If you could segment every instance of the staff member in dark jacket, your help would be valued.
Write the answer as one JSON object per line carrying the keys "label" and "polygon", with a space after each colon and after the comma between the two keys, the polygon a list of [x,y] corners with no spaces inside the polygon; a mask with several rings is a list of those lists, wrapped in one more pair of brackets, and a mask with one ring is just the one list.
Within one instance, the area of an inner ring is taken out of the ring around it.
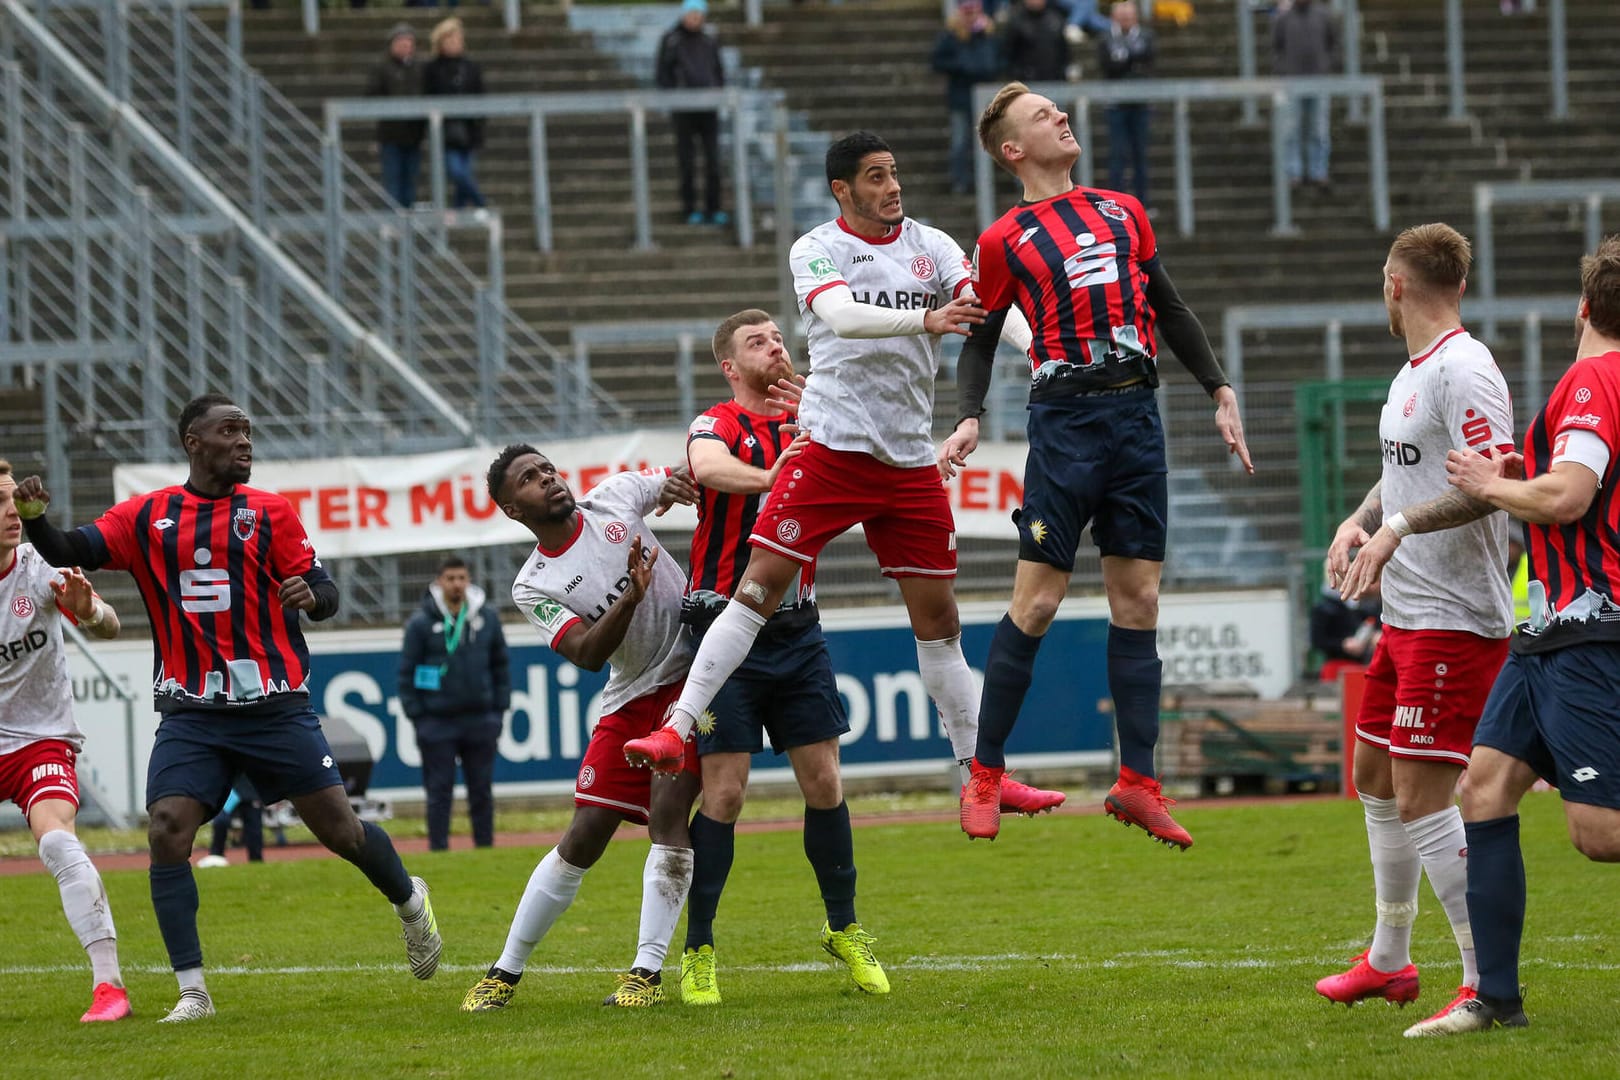
{"label": "staff member in dark jacket", "polygon": [[[423,74],[423,92],[428,95],[483,95],[485,90],[481,66],[465,56],[465,40],[463,22],[453,15],[437,24],[429,36],[434,56],[425,66]],[[453,188],[452,206],[457,209],[468,207],[485,208],[486,201],[477,184],[474,173],[474,153],[483,143],[484,118],[479,117],[447,117],[443,123],[445,170]]]}
{"label": "staff member in dark jacket", "polygon": [[[1148,151],[1151,108],[1145,103],[1122,102],[1107,107],[1106,114],[1109,131],[1109,187],[1114,190],[1130,192],[1151,212],[1148,173]],[[1105,78],[1111,80],[1134,80],[1152,78],[1156,59],[1156,44],[1152,31],[1140,25],[1136,5],[1131,2],[1115,3],[1111,11],[1111,30],[1099,39],[1099,61]],[[1124,186],[1128,165],[1132,174],[1131,187]]]}
{"label": "staff member in dark jacket", "polygon": [[[384,119],[377,122],[376,131],[382,170],[383,186],[399,206],[409,209],[414,204],[421,149],[426,123],[424,119]],[[366,96],[403,97],[420,96],[423,92],[422,66],[415,56],[415,32],[409,24],[400,22],[388,32],[386,55],[369,75]]]}
{"label": "staff member in dark jacket", "polygon": [[[688,224],[726,225],[730,217],[720,210],[721,184],[718,137],[718,111],[672,112],[675,134],[682,206]],[[680,21],[661,38],[656,60],[655,81],[661,89],[720,88],[726,83],[719,45],[705,26],[707,0],[683,0]],[[702,147],[705,165],[704,209],[700,212],[696,207],[695,162],[698,144]]]}
{"label": "staff member in dark jacket", "polygon": [[422,605],[406,625],[399,669],[399,697],[405,714],[414,724],[422,761],[430,850],[447,850],[456,761],[460,757],[475,845],[483,848],[493,845],[493,770],[503,717],[510,704],[509,658],[501,626],[495,612],[484,608],[485,592],[471,583],[466,562],[453,556],[445,560]]}
{"label": "staff member in dark jacket", "polygon": [[1046,0],[1024,0],[1010,9],[1002,35],[1007,79],[1029,83],[1065,80],[1070,60],[1069,44],[1065,35],[1065,15]]}
{"label": "staff member in dark jacket", "polygon": [[946,27],[937,37],[931,57],[932,70],[946,76],[946,94],[950,128],[948,168],[953,193],[964,194],[971,190],[974,178],[972,157],[976,126],[972,95],[975,83],[995,81],[1001,75],[1003,60],[1000,42],[996,36],[994,23],[985,13],[982,0],[958,0],[956,10],[947,21]]}

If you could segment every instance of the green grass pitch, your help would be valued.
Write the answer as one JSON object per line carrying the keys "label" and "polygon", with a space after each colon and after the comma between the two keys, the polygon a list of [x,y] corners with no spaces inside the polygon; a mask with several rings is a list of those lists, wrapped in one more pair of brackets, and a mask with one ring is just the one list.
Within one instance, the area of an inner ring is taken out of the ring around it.
{"label": "green grass pitch", "polygon": [[1460,976],[1454,944],[1426,884],[1414,941],[1424,992],[1416,1007],[1327,1005],[1311,986],[1362,948],[1372,924],[1372,893],[1359,805],[1341,801],[1187,809],[1182,816],[1198,845],[1179,855],[1097,814],[1005,820],[1000,841],[968,844],[953,824],[877,825],[856,830],[860,912],[894,985],[888,998],[865,998],[821,959],[817,934],[823,916],[797,832],[739,836],[736,867],[716,925],[724,1006],[700,1011],[679,1004],[676,968],[665,971],[672,1000],[652,1010],[612,1011],[598,1004],[634,951],[644,843],[615,844],[586,879],[577,902],[537,951],[510,1009],[476,1016],[458,1012],[461,996],[498,954],[519,894],[540,851],[517,848],[412,856],[408,866],[429,881],[446,947],[437,977],[421,984],[408,976],[393,914],[354,869],[331,858],[200,872],[202,935],[218,1017],[174,1028],[154,1023],[175,999],[141,871],[106,875],[136,1017],[115,1025],[79,1025],[89,998],[88,964],[62,918],[53,881],[43,874],[0,879],[0,1076],[491,1077],[519,1075],[573,1077],[1241,1077],[1612,1077],[1620,1075],[1615,871],[1586,862],[1568,846],[1556,795],[1527,799],[1523,826],[1531,898],[1523,969],[1530,1029],[1440,1040],[1403,1040],[1402,1029],[1447,1002]]}

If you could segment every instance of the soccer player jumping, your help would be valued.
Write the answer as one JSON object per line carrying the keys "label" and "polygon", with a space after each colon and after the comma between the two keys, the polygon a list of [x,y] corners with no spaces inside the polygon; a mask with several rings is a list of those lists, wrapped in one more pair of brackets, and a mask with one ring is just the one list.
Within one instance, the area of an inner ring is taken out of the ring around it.
{"label": "soccer player jumping", "polygon": [[56,879],[67,920],[92,962],[93,1003],[80,1019],[84,1022],[117,1021],[132,1013],[118,961],[116,935],[105,886],[74,830],[80,800],[75,760],[84,736],[76,725],[61,622],[64,616],[99,639],[115,638],[121,625],[115,611],[95,595],[87,579],[77,569],[53,570],[30,545],[22,543],[23,527],[13,496],[17,486],[9,463],[0,459],[0,609],[11,621],[6,632],[13,644],[0,655],[0,800],[12,800],[23,812],[36,841],[41,861]]}
{"label": "soccer player jumping", "polygon": [[147,774],[151,896],[159,928],[181,988],[180,999],[162,1022],[184,1022],[212,1016],[216,1010],[205,984],[197,925],[198,891],[189,861],[196,832],[226,801],[236,772],[245,774],[267,803],[288,798],[321,844],[357,866],[391,903],[402,924],[412,975],[431,978],[443,947],[425,883],[408,875],[386,831],[356,817],[311,703],[307,683],[310,662],[299,615],[320,621],[337,613],[338,593],[288,500],[248,485],[253,457],[250,419],[229,398],[212,393],[192,400],[180,412],[177,432],[190,464],[187,482],[119,502],[93,523],[64,533],[42,516],[50,498],[38,476],[26,478],[15,496],[31,502],[26,532],[41,555],[53,565],[127,570],[136,581],[148,612],[156,655],[154,689],[160,720]]}
{"label": "soccer player jumping", "polygon": [[1454,793],[1490,686],[1505,659],[1513,620],[1507,569],[1507,516],[1447,484],[1444,459],[1451,449],[1511,453],[1514,429],[1509,391],[1490,351],[1463,329],[1459,306],[1471,260],[1468,241],[1448,225],[1436,223],[1409,228],[1395,238],[1382,272],[1391,333],[1405,340],[1409,359],[1393,379],[1378,425],[1384,459],[1381,479],[1337,530],[1326,560],[1329,578],[1349,603],[1381,585],[1384,630],[1372,658],[1357,724],[1352,775],[1364,809],[1375,887],[1377,920],[1371,945],[1348,970],[1319,980],[1316,991],[1341,1004],[1376,997],[1404,1004],[1419,997],[1419,978],[1408,952],[1423,872],[1449,918],[1462,958],[1462,986],[1450,1004],[1406,1033],[1420,1034],[1474,995],[1478,975],[1466,901],[1467,841]]}
{"label": "soccer player jumping", "polygon": [[[905,217],[895,156],[881,137],[858,131],[832,143],[825,158],[826,176],[841,213],[797,240],[789,258],[809,340],[810,372],[798,418],[811,440],[792,468],[779,475],[749,537],[750,558],[730,602],[706,633],[668,726],[624,746],[631,761],[658,769],[677,767],[693,725],[753,647],[755,639],[801,572],[832,539],[859,523],[884,575],[896,580],[914,632],[921,680],[939,711],[965,783],[977,730],[973,675],[962,652],[954,583],[957,564],[954,519],[933,463],[932,422],[934,381],[940,358],[939,337],[982,319],[982,311],[971,295],[968,264],[959,246],[944,233]],[[1031,814],[1056,807],[1065,796],[1008,780],[999,795],[1007,810]]]}
{"label": "soccer player jumping", "polygon": [[1020,549],[1010,610],[996,628],[985,667],[976,755],[961,806],[961,826],[971,838],[997,835],[1005,781],[1004,748],[1031,682],[1036,653],[1068,589],[1081,530],[1091,522],[1110,610],[1107,663],[1121,758],[1120,777],[1105,799],[1106,812],[1168,844],[1189,848],[1193,839],[1171,816],[1154,773],[1162,668],[1157,652],[1158,589],[1165,550],[1168,496],[1165,445],[1157,404],[1156,328],[1216,403],[1216,425],[1229,450],[1252,473],[1236,399],[1198,320],[1182,301],[1162,264],[1145,209],[1129,194],[1077,187],[1070,173],[1081,152],[1064,111],[1016,81],[1001,89],[981,116],[978,133],[984,150],[1023,184],[1023,200],[982,234],[976,251],[974,288],[988,316],[969,336],[959,363],[960,420],[937,454],[938,468],[948,479],[976,447],[998,338],[1009,309],[1016,306],[1030,323],[1032,369],[1024,504],[1017,516]]}

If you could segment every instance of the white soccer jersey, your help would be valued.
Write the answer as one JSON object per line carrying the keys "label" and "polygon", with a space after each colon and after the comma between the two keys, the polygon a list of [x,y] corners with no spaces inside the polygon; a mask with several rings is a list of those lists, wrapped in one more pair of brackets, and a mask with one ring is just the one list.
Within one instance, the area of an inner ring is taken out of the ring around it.
{"label": "white soccer jersey", "polygon": [[959,245],[943,232],[908,219],[882,240],[867,239],[849,230],[839,218],[816,227],[793,244],[790,259],[796,293],[809,336],[810,374],[798,416],[814,441],[833,449],[864,452],[899,468],[926,466],[934,462],[932,427],[935,378],[940,360],[940,337],[926,334],[874,339],[842,339],[813,312],[810,304],[818,293],[838,285],[848,285],[856,301],[890,309],[934,309],[950,301],[971,283],[971,266]]}
{"label": "white soccer jersey", "polygon": [[0,577],[0,754],[10,754],[43,739],[58,739],[82,750],[83,736],[75,721],[61,621],[64,617],[50,585],[61,578],[59,572],[44,561],[31,544],[20,544],[10,570]]}
{"label": "white soccer jersey", "polygon": [[[1448,483],[1445,462],[1449,449],[1497,453],[1514,445],[1510,394],[1489,350],[1460,327],[1443,335],[1401,369],[1393,381],[1379,422],[1383,461],[1381,496],[1385,517],[1457,490]],[[1453,529],[1410,535],[1403,539],[1383,572],[1383,622],[1404,629],[1464,630],[1489,638],[1506,638],[1513,626],[1513,604],[1506,570],[1508,523],[1506,513],[1494,512],[1481,519]]]}
{"label": "white soccer jersey", "polygon": [[[511,594],[515,603],[551,647],[576,622],[592,626],[625,591],[630,581],[627,568],[632,538],[639,534],[648,554],[659,546],[643,517],[655,507],[667,470],[617,474],[603,481],[578,503],[579,529],[563,548],[553,552],[537,546],[515,579]],[[602,695],[602,714],[611,714],[641,696],[684,678],[694,651],[690,633],[680,619],[685,580],[680,563],[666,550],[659,554],[648,591],[634,613],[622,643],[609,658],[610,676]]]}

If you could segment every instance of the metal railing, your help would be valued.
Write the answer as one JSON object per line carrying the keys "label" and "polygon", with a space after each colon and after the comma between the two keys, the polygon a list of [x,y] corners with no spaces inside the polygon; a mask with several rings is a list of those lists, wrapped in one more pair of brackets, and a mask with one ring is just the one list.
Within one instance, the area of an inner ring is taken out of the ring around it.
{"label": "metal railing", "polygon": [[[1233,0],[1237,38],[1239,78],[1252,79],[1258,76],[1256,39],[1254,16],[1271,11],[1271,6],[1257,8],[1255,0]],[[1334,6],[1340,13],[1343,74],[1349,76],[1361,76],[1361,20],[1358,0],[1335,0]],[[1250,97],[1243,102],[1243,122],[1250,125],[1258,123],[1258,98]],[[1348,117],[1353,124],[1363,121],[1361,99],[1353,98],[1349,100]]]}
{"label": "metal railing", "polygon": [[[1547,0],[1548,38],[1548,70],[1551,119],[1566,119],[1569,111],[1567,41],[1567,16],[1565,0]],[[1460,122],[1467,120],[1464,25],[1462,0],[1445,0],[1446,51],[1449,119]]]}
{"label": "metal railing", "polygon": [[[1474,277],[1481,300],[1494,300],[1497,294],[1494,208],[1498,206],[1557,203],[1580,204],[1584,206],[1584,251],[1595,251],[1602,238],[1602,209],[1604,202],[1620,199],[1620,180],[1586,179],[1582,180],[1557,180],[1508,183],[1480,182],[1474,186],[1475,227],[1474,232]],[[1483,326],[1487,336],[1495,336],[1496,318],[1488,314]]]}
{"label": "metal railing", "polygon": [[[574,411],[560,406],[584,393],[596,399],[598,415],[622,423],[629,414],[595,387],[576,387],[567,381],[567,358],[511,311],[501,289],[501,270],[493,263],[487,280],[478,280],[445,242],[443,231],[399,210],[375,180],[193,15],[120,6],[116,18],[92,19],[80,10],[53,10],[52,32],[88,67],[105,70],[107,32],[124,36],[128,43],[111,52],[131,58],[129,106],[176,147],[190,131],[190,165],[239,201],[242,212],[261,232],[278,226],[277,242],[292,258],[321,278],[327,295],[359,321],[376,326],[410,378],[451,398],[459,424],[493,443],[513,431],[566,424]],[[394,213],[394,229],[354,230],[343,225],[344,217]],[[190,64],[180,70],[171,61],[174,35],[183,29]]]}
{"label": "metal railing", "polygon": [[[1223,360],[1229,378],[1241,399],[1245,380],[1244,331],[1265,329],[1322,329],[1322,380],[1333,382],[1345,379],[1343,331],[1350,327],[1388,327],[1389,313],[1383,301],[1304,303],[1268,305],[1238,305],[1227,308],[1222,323]],[[1568,316],[1573,309],[1573,298],[1569,295],[1487,299],[1464,298],[1461,311],[1465,324],[1492,325],[1505,320],[1523,326],[1523,368],[1517,396],[1522,403],[1542,401],[1543,368],[1542,323],[1549,316]],[[1490,340],[1496,334],[1482,330],[1482,336]]]}
{"label": "metal railing", "polygon": [[[1061,104],[1072,101],[1075,113],[1072,125],[1083,148],[1091,147],[1091,106],[1095,104],[1171,102],[1174,107],[1174,131],[1177,228],[1185,236],[1195,232],[1191,139],[1191,103],[1251,100],[1258,96],[1271,99],[1272,187],[1275,232],[1279,235],[1293,234],[1292,198],[1286,163],[1286,126],[1297,113],[1297,100],[1308,97],[1362,99],[1369,107],[1367,130],[1371,219],[1378,231],[1388,231],[1390,220],[1389,188],[1382,80],[1371,76],[1326,76],[1291,78],[1152,80],[1128,82],[1036,83],[1029,88]],[[996,220],[993,161],[983,153],[975,155],[977,213],[981,230]],[[983,83],[974,89],[975,111],[982,112],[999,88]],[[1092,185],[1093,155],[1082,152],[1078,162],[1078,183]]]}
{"label": "metal railing", "polygon": [[[748,155],[754,141],[754,117],[768,114],[778,131],[787,131],[782,92],[725,88],[714,89],[594,91],[563,93],[395,98],[335,98],[325,102],[327,146],[341,146],[341,125],[347,120],[426,119],[428,123],[428,160],[433,206],[443,209],[446,195],[443,126],[446,115],[465,118],[519,117],[527,119],[532,208],[536,226],[536,247],[545,252],[554,248],[547,122],[550,117],[624,113],[628,121],[636,248],[652,248],[647,122],[648,112],[724,111],[732,120],[731,168],[735,207],[734,221],[739,245],[746,248],[755,244]],[[777,190],[777,206],[791,206],[791,192]]]}

